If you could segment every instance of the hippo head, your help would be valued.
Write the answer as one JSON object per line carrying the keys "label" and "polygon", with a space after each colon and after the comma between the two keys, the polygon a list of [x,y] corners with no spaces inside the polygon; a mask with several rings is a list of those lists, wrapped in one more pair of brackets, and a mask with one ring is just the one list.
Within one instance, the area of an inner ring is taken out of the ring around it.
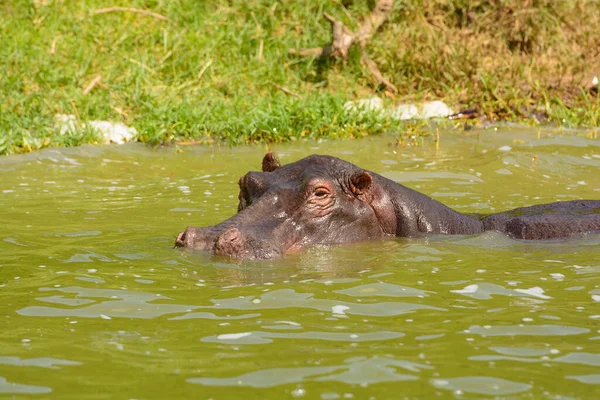
{"label": "hippo head", "polygon": [[381,200],[372,174],[352,164],[334,157],[313,155],[291,164],[281,166],[271,153],[266,153],[262,163],[262,172],[249,172],[238,180],[240,187],[238,213],[229,219],[216,225],[201,228],[189,227],[177,237],[176,246],[203,250],[238,259],[265,259],[279,257],[290,251],[316,244],[329,244],[360,241],[394,235],[384,221],[394,219],[393,212],[377,206]]}

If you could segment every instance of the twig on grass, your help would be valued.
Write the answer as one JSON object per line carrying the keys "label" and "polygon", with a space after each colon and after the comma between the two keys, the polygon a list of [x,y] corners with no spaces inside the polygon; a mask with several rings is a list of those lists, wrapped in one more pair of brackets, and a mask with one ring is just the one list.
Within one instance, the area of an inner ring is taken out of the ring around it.
{"label": "twig on grass", "polygon": [[323,58],[330,57],[336,57],[347,58],[351,46],[356,43],[360,46],[362,54],[361,61],[379,84],[384,86],[389,91],[393,93],[398,93],[397,88],[387,79],[380,72],[375,62],[370,59],[366,53],[366,47],[368,42],[374,35],[379,28],[388,18],[392,11],[394,0],[377,0],[375,6],[369,15],[368,14],[359,26],[355,34],[341,22],[325,12],[323,15],[332,25],[332,43],[325,46],[313,48],[293,49],[288,50],[289,54],[301,56],[315,56]]}
{"label": "twig on grass", "polygon": [[206,70],[212,65],[213,60],[209,59],[202,68],[198,74],[195,79],[183,83],[175,89],[180,90],[194,84],[198,83],[201,79]]}
{"label": "twig on grass", "polygon": [[285,87],[273,82],[272,81],[272,85],[276,88],[291,96],[298,98],[300,97],[298,94],[290,90]]}
{"label": "twig on grass", "polygon": [[115,6],[113,7],[103,8],[94,10],[92,13],[94,15],[112,12],[119,11],[126,12],[130,12],[137,13],[149,16],[174,24],[172,20],[160,14],[146,10],[129,7],[123,7]]}
{"label": "twig on grass", "polygon": [[57,41],[63,36],[61,35],[57,35],[53,40],[51,44],[50,53],[51,54],[55,54],[56,47]]}
{"label": "twig on grass", "polygon": [[259,44],[259,48],[257,54],[257,59],[260,61],[264,60],[263,59],[263,53],[264,41],[261,37]]}
{"label": "twig on grass", "polygon": [[127,58],[127,60],[139,66],[143,69],[152,74],[156,74],[157,72],[141,62],[131,58]]}
{"label": "twig on grass", "polygon": [[399,93],[397,89],[388,79],[387,80],[379,70],[376,63],[369,58],[364,51],[361,58],[361,62],[367,67],[369,71],[374,77],[378,82],[380,84],[386,87],[391,93],[395,94]]}
{"label": "twig on grass", "polygon": [[92,89],[99,83],[101,79],[101,75],[98,75],[89,83],[83,91],[83,95],[85,95],[89,94]]}

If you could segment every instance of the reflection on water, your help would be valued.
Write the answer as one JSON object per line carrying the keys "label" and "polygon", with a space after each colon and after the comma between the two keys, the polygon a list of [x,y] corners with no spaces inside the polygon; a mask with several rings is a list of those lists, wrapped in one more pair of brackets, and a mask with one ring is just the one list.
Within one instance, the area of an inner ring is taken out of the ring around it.
{"label": "reflection on water", "polygon": [[470,393],[489,395],[510,395],[520,393],[530,389],[531,385],[492,377],[478,376],[471,376],[467,377],[442,379],[434,379],[430,382],[436,387],[447,390],[453,390],[456,395],[462,395],[463,393],[472,394]]}
{"label": "reflection on water", "polygon": [[590,332],[589,329],[557,325],[545,324],[543,325],[514,325],[492,326],[488,325],[484,326],[472,326],[465,330],[465,333],[477,334],[483,336],[516,336],[520,335],[529,336],[553,336],[576,335]]}
{"label": "reflection on water", "polygon": [[48,393],[52,392],[52,389],[48,387],[29,385],[16,383],[7,381],[4,377],[0,377],[0,394],[35,394]]}
{"label": "reflection on water", "polygon": [[[238,263],[204,254],[172,248],[174,236],[187,225],[209,225],[231,216],[237,205],[237,178],[251,169],[259,169],[263,148],[185,148],[183,152],[134,145],[51,149],[28,155],[0,158],[0,217],[4,228],[0,233],[0,394],[87,398],[106,397],[143,398],[235,398],[247,395],[259,398],[397,398],[396,394],[412,398],[495,396],[501,398],[595,398],[600,391],[600,285],[600,234],[544,242],[517,241],[495,232],[466,236],[431,236],[309,248],[280,260]],[[600,146],[597,140],[574,135],[501,129],[454,137],[443,135],[440,145],[406,149],[388,146],[389,139],[278,145],[273,149],[285,163],[313,153],[337,155],[406,184],[466,213],[484,213],[557,200],[600,198]]]}
{"label": "reflection on water", "polygon": [[[151,301],[163,299],[168,300],[169,298],[160,295],[140,292],[131,292],[120,290],[94,289],[79,287],[67,287],[63,288],[40,288],[39,291],[57,291],[76,294],[76,298],[71,299],[54,296],[41,298],[37,300],[59,303],[63,305],[74,306],[85,304],[94,303],[88,306],[70,309],[41,306],[31,306],[15,311],[21,315],[28,316],[51,317],[69,316],[74,317],[94,318],[98,317],[106,319],[114,317],[149,319],[168,314],[190,311],[198,307],[187,305],[165,304],[150,304]],[[96,303],[91,300],[85,299],[85,297],[98,298],[107,298],[111,300]]]}
{"label": "reflection on water", "polygon": [[17,366],[34,366],[53,369],[59,369],[59,365],[60,366],[80,365],[82,363],[73,361],[57,359],[49,358],[41,358],[21,359],[18,357],[14,357],[2,356],[0,359],[0,364],[10,365]]}
{"label": "reflection on water", "polygon": [[418,375],[397,372],[398,369],[418,374],[421,369],[433,369],[430,366],[416,363],[376,356],[371,358],[361,357],[355,357],[345,360],[345,364],[325,367],[307,367],[268,369],[249,373],[231,378],[190,378],[187,382],[213,386],[229,386],[272,387],[287,383],[337,381],[349,384],[356,384],[365,385],[383,382],[413,381],[418,379]]}
{"label": "reflection on water", "polygon": [[[19,314],[26,316],[52,317],[65,316],[92,318],[104,316],[109,317],[136,318],[146,319],[176,313],[188,313],[172,319],[193,319],[202,316],[211,315],[215,318],[214,314],[201,312],[190,312],[195,309],[256,310],[292,308],[305,308],[323,311],[329,311],[335,316],[350,314],[379,317],[384,316],[395,316],[413,312],[420,309],[445,311],[444,309],[420,304],[393,302],[382,302],[367,304],[320,299],[313,298],[312,293],[297,293],[290,289],[284,289],[269,291],[258,296],[241,296],[210,301],[215,304],[211,306],[202,306],[158,303],[152,303],[156,300],[167,301],[171,298],[156,294],[118,290],[94,289],[79,287],[67,287],[63,288],[40,288],[39,291],[56,291],[75,294],[76,298],[64,298],[60,296],[53,296],[36,298],[40,301],[72,306],[89,305],[75,308],[56,308],[44,306],[30,306],[15,311]],[[84,297],[99,298],[106,298],[110,300],[97,303]]]}
{"label": "reflection on water", "polygon": [[340,342],[354,342],[375,341],[395,339],[405,336],[403,333],[397,332],[382,331],[359,334],[353,333],[323,332],[307,332],[289,333],[273,332],[255,331],[253,332],[246,332],[205,337],[201,339],[204,342],[230,343],[235,339],[235,344],[257,344],[272,343],[274,338],[281,339],[310,339]]}

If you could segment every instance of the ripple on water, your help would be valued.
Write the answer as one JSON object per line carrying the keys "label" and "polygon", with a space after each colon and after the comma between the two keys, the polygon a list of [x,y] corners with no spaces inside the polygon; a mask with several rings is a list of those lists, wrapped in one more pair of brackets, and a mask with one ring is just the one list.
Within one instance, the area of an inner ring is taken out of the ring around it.
{"label": "ripple on water", "polygon": [[589,375],[569,376],[565,376],[565,378],[579,381],[579,382],[587,384],[600,385],[600,374],[591,374]]}
{"label": "ripple on water", "polygon": [[482,282],[482,283],[468,285],[462,289],[451,290],[451,292],[478,299],[491,299],[493,295],[500,295],[512,297],[531,297],[545,299],[551,299],[551,297],[543,294],[544,290],[538,287],[535,287],[527,289],[507,289],[500,285]]}
{"label": "ripple on water", "polygon": [[333,291],[336,293],[357,297],[381,296],[384,297],[428,297],[427,293],[421,290],[409,287],[393,284],[381,282],[376,283],[361,285],[347,289]]}
{"label": "ripple on water", "polygon": [[314,381],[314,382],[335,381],[350,384],[370,384],[386,382],[413,381],[419,379],[418,375],[398,373],[398,368],[417,373],[423,370],[429,370],[433,368],[427,365],[385,357],[355,357],[345,360],[345,364],[329,366],[303,367],[289,368],[270,368],[252,372],[229,378],[221,378],[201,377],[188,379],[187,383],[199,384],[207,386],[243,386],[259,388],[273,387],[284,384]]}
{"label": "ripple on water", "polygon": [[560,350],[544,348],[512,347],[499,347],[491,346],[490,350],[495,351],[498,355],[480,355],[470,356],[468,360],[477,361],[497,361],[499,360],[524,362],[528,363],[547,362],[550,360],[549,355],[558,354]]}
{"label": "ripple on water", "polygon": [[561,356],[553,360],[557,362],[567,363],[587,365],[594,366],[600,366],[600,354],[589,353],[583,352],[574,352]]}
{"label": "ripple on water", "polygon": [[30,385],[24,384],[9,382],[4,378],[0,376],[0,394],[36,394],[49,393],[53,391],[50,387]]}
{"label": "ripple on water", "polygon": [[577,335],[590,332],[589,329],[570,326],[554,325],[547,324],[545,325],[526,325],[484,326],[474,325],[470,327],[463,333],[477,334],[483,336],[558,336]]}
{"label": "ripple on water", "polygon": [[60,232],[54,233],[54,236],[59,237],[80,237],[95,236],[100,235],[103,233],[101,231],[97,231],[93,230],[95,231],[84,231],[64,232]]}
{"label": "ripple on water", "polygon": [[46,297],[40,297],[35,299],[43,302],[59,304],[69,306],[79,306],[87,304],[94,303],[94,300],[79,298],[66,298],[62,296],[50,296]]}
{"label": "ripple on water", "polygon": [[65,293],[75,294],[78,299],[64,299],[59,296],[42,298],[41,300],[55,302],[73,307],[90,303],[86,298],[106,298],[110,300],[81,307],[68,309],[39,306],[30,306],[16,311],[19,315],[28,316],[63,317],[103,318],[101,316],[115,317],[149,319],[164,315],[175,313],[185,313],[199,307],[192,305],[166,304],[151,303],[156,300],[170,300],[165,296],[158,296],[150,293],[111,289],[97,289],[72,286],[63,288],[40,288],[39,291],[59,291]]}
{"label": "ripple on water", "polygon": [[98,278],[88,277],[75,277],[74,279],[78,280],[92,283],[101,284],[106,283],[106,281],[102,279]]}
{"label": "ripple on water", "polygon": [[431,379],[432,386],[442,389],[455,391],[455,393],[459,395],[463,393],[471,393],[487,395],[510,395],[524,392],[531,389],[531,385],[493,377],[481,376],[470,376],[464,377],[441,379]]}
{"label": "ripple on water", "polygon": [[227,320],[231,320],[248,319],[260,317],[261,314],[255,313],[244,314],[232,316],[231,315],[223,316],[219,316],[213,313],[207,312],[193,312],[187,313],[185,315],[169,318],[171,320],[179,320],[198,319]]}
{"label": "ripple on water", "polygon": [[201,339],[202,342],[211,342],[229,344],[262,344],[274,342],[272,339],[304,339],[343,342],[357,342],[378,341],[396,339],[406,336],[402,332],[380,331],[363,333],[335,332],[314,331],[286,333],[278,332],[252,331],[248,332],[234,333],[208,336]]}
{"label": "ripple on water", "polygon": [[[39,306],[31,306],[18,310],[18,314],[26,316],[60,316],[96,318],[103,314],[112,317],[140,318],[147,319],[173,313],[180,313],[185,314],[174,319],[206,318],[209,314],[191,313],[192,310],[203,309],[215,309],[254,310],[292,308],[307,308],[330,312],[337,317],[343,317],[347,314],[371,316],[395,316],[422,310],[446,311],[446,309],[419,304],[400,302],[384,302],[365,304],[313,298],[313,293],[298,293],[291,289],[284,289],[267,292],[259,296],[246,296],[216,300],[211,300],[215,305],[207,306],[168,304],[149,304],[156,299],[166,301],[171,299],[165,296],[159,296],[148,293],[113,289],[100,289],[73,286],[62,288],[40,288],[39,291],[58,291],[77,295],[78,300],[68,300],[59,296],[39,299],[43,301],[58,302],[65,305],[74,306],[90,303],[83,298],[109,298],[110,300],[83,307],[68,309]],[[343,309],[343,313],[336,313],[336,309]]]}
{"label": "ripple on water", "polygon": [[552,349],[542,348],[515,347],[509,347],[491,346],[490,350],[496,351],[498,353],[506,355],[519,356],[542,356],[554,353],[550,350]]}
{"label": "ripple on water", "polygon": [[30,366],[46,368],[53,369],[60,369],[59,365],[60,366],[73,366],[82,365],[82,363],[77,361],[72,361],[68,360],[45,357],[23,359],[19,357],[13,356],[0,356],[0,364],[16,366],[24,366],[28,367]]}
{"label": "ripple on water", "polygon": [[[291,289],[281,289],[264,293],[260,296],[256,297],[251,296],[239,297],[216,300],[210,300],[215,304],[211,307],[207,307],[203,306],[198,308],[230,309],[241,310],[277,309],[286,308],[308,308],[323,311],[334,311],[340,307],[344,307],[344,314],[348,314],[385,317],[386,316],[395,316],[414,312],[418,310],[446,311],[447,309],[419,304],[400,302],[384,302],[365,304],[313,298],[313,293],[299,293]],[[256,298],[261,301],[255,302]]]}
{"label": "ripple on water", "polygon": [[114,262],[114,260],[108,257],[98,253],[89,251],[86,253],[77,253],[73,255],[68,259],[63,262],[68,263],[76,263],[83,262],[90,263],[95,261],[94,258],[98,261],[107,262]]}
{"label": "ripple on water", "polygon": [[408,172],[404,171],[400,172],[396,171],[389,171],[382,173],[382,175],[396,182],[423,182],[442,179],[452,179],[454,183],[463,183],[483,182],[482,179],[472,174],[454,172],[444,171],[420,171]]}

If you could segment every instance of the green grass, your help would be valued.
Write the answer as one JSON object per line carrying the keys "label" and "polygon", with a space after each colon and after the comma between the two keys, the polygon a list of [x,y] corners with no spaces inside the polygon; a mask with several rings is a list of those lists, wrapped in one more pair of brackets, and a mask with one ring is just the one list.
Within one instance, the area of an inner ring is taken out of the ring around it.
{"label": "green grass", "polygon": [[[369,54],[401,93],[389,100],[362,66],[355,52],[346,60],[321,60],[288,56],[288,48],[323,46],[330,41],[330,25],[321,16],[325,10],[352,28],[369,9],[370,1],[301,0],[289,2],[229,0],[121,1],[19,0],[0,4],[0,154],[29,151],[48,146],[68,146],[100,140],[94,132],[86,131],[59,136],[53,127],[55,114],[72,114],[82,121],[100,119],[122,122],[139,130],[139,140],[153,144],[196,138],[225,141],[231,144],[326,137],[351,138],[391,131],[403,132],[407,125],[378,115],[344,113],[342,105],[348,100],[379,95],[389,104],[442,98],[456,107],[477,107],[490,118],[524,120],[533,106],[543,106],[551,122],[573,126],[597,126],[600,114],[599,97],[586,91],[586,82],[600,72],[598,45],[600,34],[600,4],[594,0],[553,1],[549,0],[412,0],[396,1],[394,13],[368,46]],[[93,10],[114,5],[150,10],[169,18],[172,22],[136,13],[118,11],[94,15]],[[83,91],[98,75],[102,80],[86,95]],[[298,94],[296,99],[276,87],[281,85]]]}

